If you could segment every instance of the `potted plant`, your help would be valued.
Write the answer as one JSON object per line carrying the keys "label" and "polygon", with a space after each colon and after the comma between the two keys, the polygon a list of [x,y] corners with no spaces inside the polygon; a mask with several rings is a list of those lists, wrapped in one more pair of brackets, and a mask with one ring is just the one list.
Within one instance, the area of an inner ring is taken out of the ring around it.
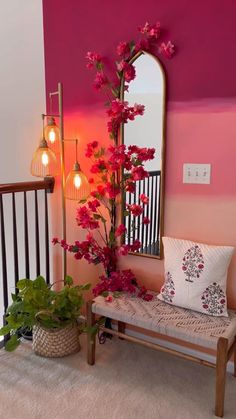
{"label": "potted plant", "polygon": [[64,286],[58,291],[52,289],[54,284],[47,284],[45,280],[42,276],[38,276],[35,280],[27,279],[22,279],[18,281],[16,294],[12,294],[12,304],[8,307],[6,315],[6,325],[0,329],[0,335],[11,337],[6,342],[5,349],[12,352],[20,343],[20,338],[21,334],[29,331],[33,331],[33,340],[32,347],[36,354],[48,357],[61,357],[79,351],[80,347],[79,338],[79,334],[81,330],[81,326],[79,326],[78,319],[81,313],[81,308],[84,304],[83,291],[90,289],[90,284],[80,285],[73,285],[73,279],[69,276],[65,277]]}

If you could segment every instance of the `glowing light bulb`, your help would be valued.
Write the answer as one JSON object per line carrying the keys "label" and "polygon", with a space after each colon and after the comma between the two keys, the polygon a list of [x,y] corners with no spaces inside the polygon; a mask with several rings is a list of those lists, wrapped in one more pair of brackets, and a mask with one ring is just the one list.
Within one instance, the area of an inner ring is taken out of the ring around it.
{"label": "glowing light bulb", "polygon": [[76,189],[79,189],[81,185],[81,178],[79,174],[76,174],[74,177],[74,178],[73,182]]}
{"label": "glowing light bulb", "polygon": [[46,152],[43,152],[42,155],[42,164],[45,166],[47,166],[49,162],[49,160],[48,156]]}
{"label": "glowing light bulb", "polygon": [[56,134],[54,128],[51,128],[49,132],[48,137],[49,142],[53,144],[55,142],[56,138]]}

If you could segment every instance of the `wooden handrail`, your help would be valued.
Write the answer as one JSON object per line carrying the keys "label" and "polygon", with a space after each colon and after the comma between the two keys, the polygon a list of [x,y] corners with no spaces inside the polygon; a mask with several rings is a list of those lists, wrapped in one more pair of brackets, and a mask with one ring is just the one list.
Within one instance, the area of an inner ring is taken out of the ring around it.
{"label": "wooden handrail", "polygon": [[16,192],[21,192],[37,190],[43,190],[41,189],[48,190],[46,191],[52,193],[54,188],[55,180],[53,177],[45,177],[44,180],[38,181],[21,182],[15,183],[4,184],[0,184],[0,194],[4,194]]}

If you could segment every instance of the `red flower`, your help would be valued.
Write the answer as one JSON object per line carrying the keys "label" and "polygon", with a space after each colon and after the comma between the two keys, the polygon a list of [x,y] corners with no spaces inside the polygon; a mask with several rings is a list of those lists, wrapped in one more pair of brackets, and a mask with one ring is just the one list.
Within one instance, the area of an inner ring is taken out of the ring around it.
{"label": "red flower", "polygon": [[87,147],[85,152],[85,156],[87,157],[91,157],[94,153],[94,148],[95,150],[98,146],[98,141],[94,140],[93,142],[87,144]]}
{"label": "red flower", "polygon": [[141,194],[140,197],[141,202],[146,205],[149,203],[149,196],[148,198],[145,194]]}
{"label": "red flower", "polygon": [[106,162],[102,159],[98,159],[96,163],[91,166],[90,171],[92,173],[100,173],[106,170],[107,168]]}
{"label": "red flower", "polygon": [[88,206],[91,211],[96,212],[98,207],[100,206],[100,202],[96,199],[93,200],[88,202]]}
{"label": "red flower", "polygon": [[98,64],[102,64],[102,59],[100,55],[96,53],[92,52],[87,52],[86,57],[88,61],[87,68],[89,68],[89,69],[93,67],[94,67],[94,65]]}
{"label": "red flower", "polygon": [[55,246],[55,244],[59,243],[59,239],[55,237],[55,238],[52,239],[52,242]]}
{"label": "red flower", "polygon": [[113,297],[109,295],[105,298],[105,301],[110,303],[111,302],[113,301]]}
{"label": "red flower", "polygon": [[117,47],[117,55],[121,56],[125,56],[129,54],[130,52],[130,48],[128,43],[126,42],[120,42]]}
{"label": "red flower", "polygon": [[172,41],[168,41],[167,45],[165,42],[161,43],[159,50],[159,52],[165,56],[166,58],[170,59],[173,55],[175,51],[174,49],[174,45],[170,42]]}
{"label": "red flower", "polygon": [[118,194],[120,194],[120,189],[119,185],[110,183],[109,181],[106,185],[106,190],[108,194],[110,199],[115,199]]}
{"label": "red flower", "polygon": [[97,72],[95,78],[94,82],[94,86],[96,90],[100,90],[104,85],[108,84],[108,80],[106,76],[101,72]]}
{"label": "red flower", "polygon": [[116,229],[115,234],[116,237],[118,237],[125,233],[126,233],[127,230],[124,224],[120,224]]}
{"label": "red flower", "polygon": [[143,224],[146,225],[150,224],[150,219],[147,217],[143,217]]}
{"label": "red flower", "polygon": [[142,166],[136,166],[138,167],[134,167],[131,172],[132,178],[134,181],[146,179],[144,178],[148,177],[148,172],[146,171],[145,170]]}
{"label": "red flower", "polygon": [[127,182],[126,187],[125,185],[125,189],[127,192],[134,193],[136,189],[136,186],[134,182]]}
{"label": "red flower", "polygon": [[141,242],[139,240],[135,239],[132,245],[130,245],[130,249],[133,253],[134,252],[139,250],[141,246]]}
{"label": "red flower", "polygon": [[127,204],[126,206],[128,210],[133,214],[131,215],[137,216],[141,215],[143,211],[143,209],[140,205],[136,204]]}

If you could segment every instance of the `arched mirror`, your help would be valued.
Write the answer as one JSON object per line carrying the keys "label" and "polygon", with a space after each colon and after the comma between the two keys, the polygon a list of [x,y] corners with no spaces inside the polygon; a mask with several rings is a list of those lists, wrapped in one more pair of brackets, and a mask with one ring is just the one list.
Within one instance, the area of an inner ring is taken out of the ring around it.
{"label": "arched mirror", "polygon": [[[121,85],[122,99],[128,101],[131,106],[135,103],[145,105],[145,111],[143,116],[137,118],[133,121],[123,125],[121,135],[123,143],[127,146],[132,145],[136,145],[140,147],[154,147],[156,151],[154,160],[146,162],[145,167],[149,174],[148,178],[136,182],[136,192],[133,194],[126,192],[124,196],[123,208],[128,204],[139,203],[139,196],[143,193],[149,197],[149,205],[145,206],[144,214],[136,218],[131,215],[124,217],[124,222],[126,226],[128,234],[125,242],[131,244],[136,239],[140,240],[142,244],[141,250],[134,254],[145,256],[159,258],[163,257],[162,250],[163,220],[163,212],[164,208],[163,201],[165,143],[164,136],[165,114],[165,78],[163,70],[157,58],[146,52],[140,52],[130,61],[134,64],[136,71],[136,76],[129,86],[129,90],[124,92],[124,86]],[[141,224],[143,216],[150,218],[150,224],[146,225]]]}

